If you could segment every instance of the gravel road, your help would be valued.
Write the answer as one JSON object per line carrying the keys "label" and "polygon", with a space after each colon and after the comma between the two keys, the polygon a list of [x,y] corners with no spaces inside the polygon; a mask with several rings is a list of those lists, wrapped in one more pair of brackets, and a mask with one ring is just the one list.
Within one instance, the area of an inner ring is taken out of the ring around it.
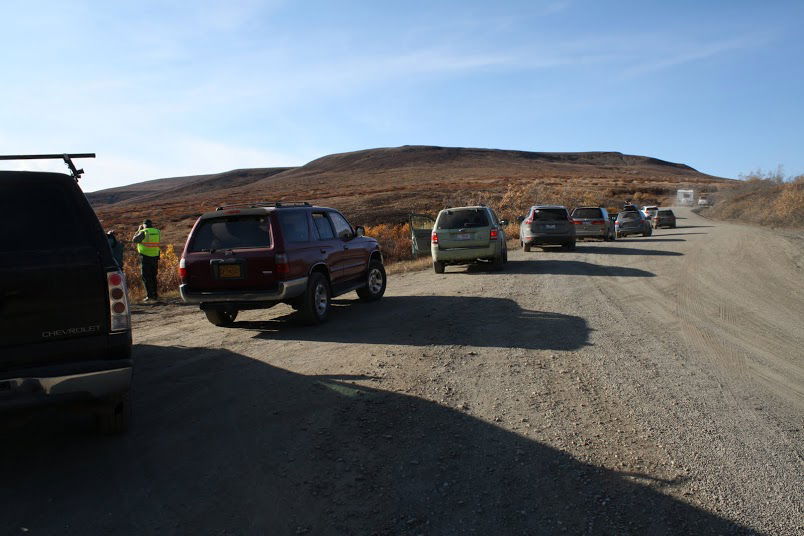
{"label": "gravel road", "polygon": [[575,251],[513,251],[505,272],[451,266],[443,276],[430,271],[392,276],[385,299],[366,305],[349,296],[337,300],[328,324],[310,329],[296,324],[288,307],[242,313],[233,328],[214,328],[196,308],[175,305],[135,307],[135,420],[131,433],[119,438],[95,438],[89,419],[57,411],[20,416],[1,422],[1,530],[11,534],[552,534],[800,534],[804,532],[802,438],[804,416],[804,238],[799,235],[711,221],[680,209],[679,228],[610,243],[582,242]]}

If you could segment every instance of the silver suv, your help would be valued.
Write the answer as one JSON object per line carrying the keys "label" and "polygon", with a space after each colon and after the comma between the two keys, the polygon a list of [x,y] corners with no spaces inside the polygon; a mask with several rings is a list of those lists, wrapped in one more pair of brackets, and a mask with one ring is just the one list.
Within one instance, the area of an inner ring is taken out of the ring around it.
{"label": "silver suv", "polygon": [[[469,264],[479,262],[489,262],[498,270],[507,260],[507,249],[504,228],[508,221],[499,219],[490,207],[482,205],[450,208],[440,211],[435,220],[425,215],[412,215],[410,219],[413,247],[415,254],[425,254],[425,247],[429,246],[435,273],[443,273],[447,265]],[[426,240],[426,227],[430,224],[429,240]]]}
{"label": "silver suv", "polygon": [[578,207],[573,210],[571,217],[575,228],[577,238],[599,238],[606,241],[614,240],[614,224],[610,219],[607,210],[601,207]]}
{"label": "silver suv", "polygon": [[576,243],[576,229],[565,206],[554,205],[534,205],[530,210],[527,217],[521,222],[520,235],[523,251],[529,252],[532,246],[559,245],[566,250],[574,250]]}

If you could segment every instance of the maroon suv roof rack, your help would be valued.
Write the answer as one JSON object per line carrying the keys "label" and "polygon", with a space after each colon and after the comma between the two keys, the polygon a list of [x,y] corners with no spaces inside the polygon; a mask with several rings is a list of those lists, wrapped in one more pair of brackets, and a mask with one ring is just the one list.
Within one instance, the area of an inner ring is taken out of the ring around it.
{"label": "maroon suv roof rack", "polygon": [[269,207],[274,207],[278,208],[285,207],[308,207],[312,205],[308,202],[294,202],[279,201],[275,202],[258,202],[234,204],[220,206],[216,208],[216,211],[221,211],[229,208],[242,207],[252,208]]}
{"label": "maroon suv roof rack", "polygon": [[47,154],[25,155],[0,155],[0,160],[28,160],[51,159],[59,159],[63,160],[69,169],[72,177],[78,182],[78,181],[85,170],[76,168],[72,161],[75,158],[94,158],[96,157],[95,153],[73,153],[71,154],[66,153],[62,154]]}

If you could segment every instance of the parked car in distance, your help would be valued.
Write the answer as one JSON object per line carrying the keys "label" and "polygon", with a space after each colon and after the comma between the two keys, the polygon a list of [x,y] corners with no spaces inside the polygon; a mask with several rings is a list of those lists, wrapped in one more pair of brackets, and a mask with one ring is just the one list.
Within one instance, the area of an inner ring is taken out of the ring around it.
{"label": "parked car in distance", "polygon": [[420,238],[422,227],[431,224],[429,248],[433,263],[433,268],[436,273],[443,273],[447,265],[462,265],[483,262],[490,262],[494,268],[499,269],[507,262],[507,248],[504,227],[509,222],[500,219],[490,207],[483,205],[475,206],[457,207],[441,210],[435,219],[425,215],[411,215],[411,225],[414,241],[414,247],[417,254],[423,254],[425,241]]}
{"label": "parked car in distance", "polygon": [[653,220],[653,224],[655,228],[663,227],[676,228],[676,217],[671,209],[659,209],[656,215]]}
{"label": "parked car in distance", "polygon": [[529,252],[533,246],[561,245],[564,250],[574,250],[576,245],[576,230],[568,211],[565,206],[553,205],[535,205],[530,208],[527,216],[520,225],[520,238],[524,252]]}
{"label": "parked car in distance", "polygon": [[614,224],[610,219],[607,210],[601,207],[578,207],[572,210],[571,216],[575,229],[577,239],[588,238],[597,238],[608,241],[614,239]]}
{"label": "parked car in distance", "polygon": [[652,220],[659,208],[660,207],[653,205],[647,206],[642,206],[641,211],[648,221]]}
{"label": "parked car in distance", "polygon": [[132,344],[130,314],[124,275],[114,260],[104,230],[74,177],[59,173],[0,171],[0,204],[4,216],[15,231],[6,233],[0,248],[0,410],[14,410],[52,404],[74,405],[95,415],[99,431],[106,433],[122,433],[128,428],[131,409],[129,397],[132,374]]}
{"label": "parked car in distance", "polygon": [[652,229],[649,223],[641,212],[637,210],[627,210],[619,212],[615,224],[615,229],[616,237],[620,238],[636,234],[640,234],[645,237],[652,235]]}
{"label": "parked car in distance", "polygon": [[705,195],[702,194],[699,198],[696,204],[700,207],[707,207],[711,206],[711,202],[709,198]]}
{"label": "parked car in distance", "polygon": [[363,236],[363,227],[353,227],[341,213],[333,209],[302,203],[275,202],[229,206],[201,215],[190,232],[180,261],[181,295],[185,302],[199,305],[211,323],[217,326],[230,326],[240,310],[269,308],[279,303],[287,303],[297,310],[306,323],[315,324],[325,321],[330,311],[330,298],[355,290],[362,301],[378,300],[383,296],[386,286],[386,275],[380,248],[376,240]]}

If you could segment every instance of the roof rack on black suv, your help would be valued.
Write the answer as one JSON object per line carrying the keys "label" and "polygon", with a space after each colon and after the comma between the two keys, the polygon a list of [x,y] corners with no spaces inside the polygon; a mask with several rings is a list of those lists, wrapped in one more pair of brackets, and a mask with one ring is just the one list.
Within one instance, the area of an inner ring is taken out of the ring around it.
{"label": "roof rack on black suv", "polygon": [[216,208],[216,211],[219,211],[230,208],[243,207],[251,208],[270,207],[280,208],[283,207],[307,207],[311,206],[309,202],[297,202],[275,201],[273,202],[266,202],[246,203],[223,205]]}
{"label": "roof rack on black suv", "polygon": [[72,176],[77,182],[85,171],[82,169],[77,169],[71,159],[78,158],[94,158],[96,157],[95,153],[65,153],[63,154],[49,154],[27,155],[0,155],[0,160],[31,160],[54,159],[63,159],[70,171]]}
{"label": "roof rack on black suv", "polygon": [[72,165],[72,158],[95,157],[90,153],[81,154],[0,156],[0,160],[29,160],[43,158],[62,158],[73,174],[23,171],[0,171],[0,203],[4,217],[26,232],[7,234],[0,252],[0,411],[57,403],[88,403],[102,432],[114,433],[126,430],[130,411],[129,392],[132,374],[130,315],[124,275],[114,259],[101,224],[76,181],[83,171]]}

